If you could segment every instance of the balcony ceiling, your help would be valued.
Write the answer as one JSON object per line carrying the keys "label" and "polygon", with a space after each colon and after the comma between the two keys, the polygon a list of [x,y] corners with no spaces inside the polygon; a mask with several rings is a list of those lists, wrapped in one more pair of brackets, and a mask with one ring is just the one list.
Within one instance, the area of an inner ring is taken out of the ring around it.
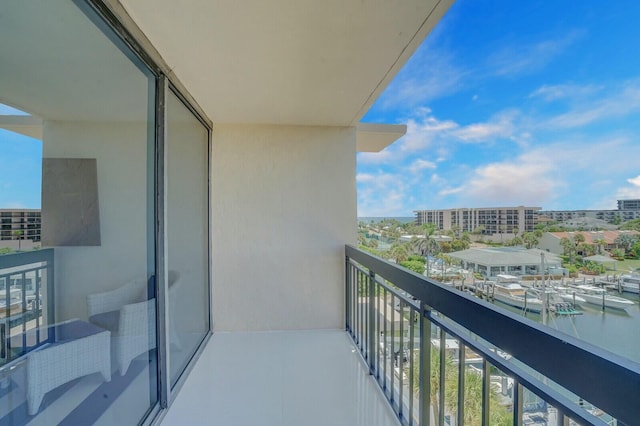
{"label": "balcony ceiling", "polygon": [[252,123],[306,125],[353,125],[357,123],[448,8],[453,0],[385,0],[367,1],[345,0],[208,1],[200,0],[121,0],[122,5],[166,61],[168,65],[213,121],[220,123]]}

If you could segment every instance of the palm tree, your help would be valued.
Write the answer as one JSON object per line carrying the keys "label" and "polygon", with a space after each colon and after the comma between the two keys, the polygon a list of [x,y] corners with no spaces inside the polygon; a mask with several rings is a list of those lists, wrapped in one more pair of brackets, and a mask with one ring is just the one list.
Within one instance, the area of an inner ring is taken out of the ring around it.
{"label": "palm tree", "polygon": [[536,247],[539,241],[539,240],[536,235],[532,232],[525,232],[522,237],[524,243],[526,248],[529,249]]}
{"label": "palm tree", "polygon": [[601,239],[597,239],[593,242],[596,244],[598,254],[602,254],[603,252],[604,244],[605,246],[606,242],[605,240],[600,238]]}
{"label": "palm tree", "polygon": [[405,244],[394,243],[389,251],[389,255],[395,260],[397,264],[401,264],[399,263],[408,259],[409,254]]}
{"label": "palm tree", "polygon": [[581,243],[585,242],[585,237],[582,233],[578,232],[574,234],[574,241],[577,243]]}
{"label": "palm tree", "polygon": [[16,230],[12,233],[16,238],[17,236],[18,244],[18,250],[22,249],[21,248],[21,243],[23,232],[22,230]]}
{"label": "palm tree", "polygon": [[575,251],[576,246],[574,240],[573,242],[570,238],[564,237],[560,239],[560,245],[562,246],[563,250],[563,254],[570,257],[570,263],[574,263],[574,258],[573,258]]}

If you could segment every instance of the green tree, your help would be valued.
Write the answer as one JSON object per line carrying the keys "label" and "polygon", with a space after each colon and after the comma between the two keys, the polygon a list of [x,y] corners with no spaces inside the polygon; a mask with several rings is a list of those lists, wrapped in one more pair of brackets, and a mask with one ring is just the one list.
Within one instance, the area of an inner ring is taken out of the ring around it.
{"label": "green tree", "polygon": [[624,223],[620,225],[618,229],[623,230],[633,230],[640,231],[640,219],[635,219]]}
{"label": "green tree", "polygon": [[630,234],[621,234],[616,238],[614,242],[618,248],[624,249],[626,253],[630,251],[633,246],[638,240],[639,239],[635,236]]}
{"label": "green tree", "polygon": [[574,258],[576,247],[576,243],[571,239],[567,237],[563,237],[560,241],[560,244],[563,249],[563,253],[565,256],[569,256],[570,260],[570,263],[573,264],[574,262]]}
{"label": "green tree", "polygon": [[480,225],[476,227],[472,232],[473,235],[481,235],[484,233],[485,229],[486,228],[482,225]]}
{"label": "green tree", "polygon": [[533,248],[537,246],[539,242],[539,239],[534,232],[525,232],[522,237],[523,242],[526,248],[529,249]]}
{"label": "green tree", "polygon": [[406,261],[401,261],[399,264],[404,267],[410,270],[419,274],[424,274],[425,268],[425,263],[423,262],[418,261],[414,260],[404,260]]}
{"label": "green tree", "polygon": [[511,239],[512,240],[507,241],[505,245],[510,246],[520,246],[524,244],[524,242],[522,238],[517,236]]}
{"label": "green tree", "polygon": [[396,261],[397,265],[408,259],[409,253],[405,244],[398,243],[394,243],[391,247],[388,253],[389,256]]}
{"label": "green tree", "polygon": [[600,238],[594,241],[597,251],[597,254],[602,254],[604,250],[603,249],[606,243],[606,242],[604,239]]}

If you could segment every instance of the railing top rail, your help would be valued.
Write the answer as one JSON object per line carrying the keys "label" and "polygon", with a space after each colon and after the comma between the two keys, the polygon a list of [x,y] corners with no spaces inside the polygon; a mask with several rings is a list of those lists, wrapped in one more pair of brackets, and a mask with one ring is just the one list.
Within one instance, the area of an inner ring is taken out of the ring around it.
{"label": "railing top rail", "polygon": [[[376,276],[376,283],[395,296],[406,303],[411,306],[416,310],[419,310],[419,304],[415,301],[402,292],[395,288],[387,284],[384,279],[379,276]],[[363,274],[368,275],[368,271],[367,271],[356,263],[350,260],[350,265]]]}
{"label": "railing top rail", "polygon": [[0,270],[40,262],[48,262],[53,260],[54,248],[48,248],[46,249],[41,249],[29,251],[19,252],[2,255],[0,255]]}
{"label": "railing top rail", "polygon": [[456,323],[518,359],[543,375],[612,415],[620,421],[631,425],[640,418],[640,364],[634,362],[603,349],[494,306],[486,302],[433,281],[351,246],[346,245],[345,255],[375,272],[398,287],[416,297]]}

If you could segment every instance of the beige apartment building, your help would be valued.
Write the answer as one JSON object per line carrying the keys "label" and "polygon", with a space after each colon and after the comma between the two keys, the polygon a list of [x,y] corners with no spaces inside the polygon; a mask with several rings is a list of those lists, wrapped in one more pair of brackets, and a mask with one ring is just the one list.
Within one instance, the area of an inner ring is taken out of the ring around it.
{"label": "beige apartment building", "polygon": [[[7,240],[18,240],[18,239],[35,241],[40,241],[41,237],[41,213],[40,209],[0,209],[0,241]],[[21,234],[17,234],[16,231],[21,231]]]}
{"label": "beige apartment building", "polygon": [[532,207],[519,206],[515,207],[498,207],[464,208],[429,210],[415,210],[416,222],[419,225],[431,223],[441,230],[458,230],[462,232],[472,232],[482,230],[482,235],[511,234],[520,234],[533,231],[536,223],[536,212],[542,209],[538,207]]}

